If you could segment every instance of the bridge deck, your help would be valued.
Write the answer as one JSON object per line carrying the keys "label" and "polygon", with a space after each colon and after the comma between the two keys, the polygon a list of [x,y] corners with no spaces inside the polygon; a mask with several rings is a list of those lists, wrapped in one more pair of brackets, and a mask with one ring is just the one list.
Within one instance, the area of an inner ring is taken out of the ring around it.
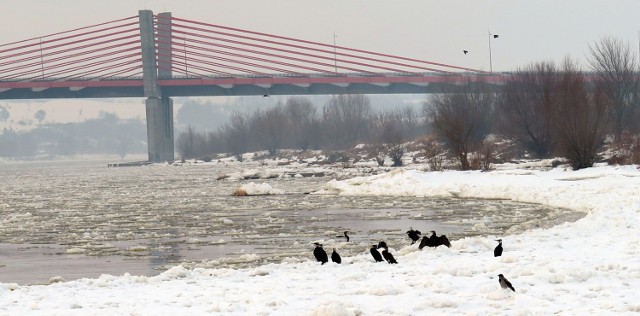
{"label": "bridge deck", "polygon": [[[505,76],[498,74],[477,74],[473,73],[441,74],[428,73],[410,74],[386,73],[387,74],[367,75],[356,74],[289,76],[278,75],[266,76],[209,77],[202,78],[182,77],[158,80],[158,84],[162,87],[164,95],[171,96],[277,95],[326,94],[354,93],[381,94],[432,93],[442,92],[454,86],[470,83],[480,83],[499,84],[505,80]],[[100,79],[96,78],[81,80],[58,80],[54,79],[37,81],[0,81],[0,99],[82,98],[119,97],[143,97],[143,78]]]}

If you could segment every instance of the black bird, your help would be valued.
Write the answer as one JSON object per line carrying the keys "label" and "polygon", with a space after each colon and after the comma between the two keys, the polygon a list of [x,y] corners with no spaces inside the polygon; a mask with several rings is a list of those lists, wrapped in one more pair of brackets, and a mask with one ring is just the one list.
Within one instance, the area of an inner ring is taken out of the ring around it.
{"label": "black bird", "polygon": [[431,231],[431,235],[430,235],[429,239],[432,245],[437,245],[433,247],[437,247],[438,241],[438,237],[435,231]]}
{"label": "black bird", "polygon": [[388,249],[388,247],[385,241],[380,241],[377,246],[378,249],[382,248],[387,249]]}
{"label": "black bird", "polygon": [[338,264],[341,264],[341,256],[337,253],[335,248],[333,248],[333,251],[331,255],[332,262],[334,262]]}
{"label": "black bird", "polygon": [[502,255],[503,250],[502,243],[502,239],[499,239],[495,241],[497,241],[500,243],[495,247],[494,252],[494,257],[497,257]]}
{"label": "black bird", "polygon": [[465,55],[469,52],[467,50],[463,50],[463,52]]}
{"label": "black bird", "polygon": [[451,247],[451,246],[450,242],[446,236],[446,235],[442,234],[444,235],[439,236],[438,239],[438,246],[440,245],[444,245],[449,248]]}
{"label": "black bird", "polygon": [[432,235],[430,237],[430,241],[431,241],[433,245],[432,247],[437,247],[441,245],[444,245],[448,247],[451,247],[451,245],[446,235],[437,236],[435,231],[431,231],[432,233]]}
{"label": "black bird", "polygon": [[423,236],[421,241],[419,245],[419,249],[421,250],[422,248],[430,246],[430,241],[429,237],[425,236]]}
{"label": "black bird", "polygon": [[499,274],[499,283],[502,289],[507,289],[507,288],[515,292],[515,290],[511,283],[501,274]]}
{"label": "black bird", "polygon": [[381,253],[385,260],[390,264],[396,264],[398,263],[395,259],[393,255],[385,248]]}
{"label": "black bird", "polygon": [[409,237],[412,241],[411,245],[412,244],[413,244],[420,239],[421,232],[418,230],[414,230],[413,231],[412,226],[409,231],[406,232]]}
{"label": "black bird", "polygon": [[344,231],[343,236],[336,236],[336,238],[342,238],[342,237],[346,238],[346,241],[349,242],[350,238],[348,235],[348,231]]}
{"label": "black bird", "polygon": [[371,249],[370,247],[370,252],[373,257],[375,260],[375,262],[382,262],[384,261],[382,256],[380,252],[377,249],[377,245],[372,245]]}
{"label": "black bird", "polygon": [[316,246],[314,250],[314,255],[317,260],[317,261],[321,262],[322,265],[328,262],[328,256],[324,249],[322,248],[322,244],[321,244],[317,242],[314,243]]}
{"label": "black bird", "polygon": [[431,236],[429,237],[423,236],[423,237],[419,246],[420,250],[425,247],[437,247],[441,245],[444,245],[448,247],[452,247],[446,235],[437,236],[435,232],[436,231],[431,231]]}

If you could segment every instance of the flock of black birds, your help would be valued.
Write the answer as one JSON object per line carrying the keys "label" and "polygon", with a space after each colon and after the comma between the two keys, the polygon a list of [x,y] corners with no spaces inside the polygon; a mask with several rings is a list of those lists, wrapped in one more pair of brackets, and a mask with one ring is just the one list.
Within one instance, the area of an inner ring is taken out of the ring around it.
{"label": "flock of black birds", "polygon": [[[377,245],[373,244],[369,251],[376,262],[382,262],[386,260],[389,264],[397,264],[398,262],[390,252],[385,241],[380,241]],[[451,247],[451,244],[445,234],[438,236],[435,231],[431,231],[430,237],[423,236],[418,247],[421,251],[425,247],[437,247],[443,245],[447,247]],[[328,262],[328,256],[321,243],[314,242],[315,248],[313,252],[316,259],[322,265]],[[419,240],[422,233],[418,230],[414,230],[412,227],[406,233],[412,241],[411,244],[415,243]],[[511,283],[501,274],[499,274],[499,283],[502,289],[509,289],[515,292],[515,290]],[[502,239],[497,239],[498,244],[494,250],[494,257],[498,257],[502,255],[503,252]],[[331,256],[331,261],[340,265],[342,261],[341,256],[337,253],[334,247]],[[340,238],[344,237],[348,243],[350,239],[348,235],[348,231],[344,231],[343,236],[336,236]]]}

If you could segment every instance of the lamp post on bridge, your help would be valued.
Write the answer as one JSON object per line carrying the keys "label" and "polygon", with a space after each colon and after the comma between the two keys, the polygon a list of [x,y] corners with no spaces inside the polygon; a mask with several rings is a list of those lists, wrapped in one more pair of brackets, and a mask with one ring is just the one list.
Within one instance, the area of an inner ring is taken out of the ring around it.
{"label": "lamp post on bridge", "polygon": [[490,66],[490,72],[493,72],[492,67],[492,55],[491,44],[491,40],[492,38],[496,39],[500,36],[497,34],[492,34],[489,30],[488,35],[489,33],[489,48]]}
{"label": "lamp post on bridge", "polygon": [[337,64],[336,41],[337,36],[335,32],[333,34],[333,39],[334,57],[334,70],[337,75]]}

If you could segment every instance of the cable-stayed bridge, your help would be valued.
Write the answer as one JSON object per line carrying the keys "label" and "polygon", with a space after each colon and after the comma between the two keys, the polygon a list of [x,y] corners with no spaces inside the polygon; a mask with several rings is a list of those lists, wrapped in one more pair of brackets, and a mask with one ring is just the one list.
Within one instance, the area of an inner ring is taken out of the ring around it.
{"label": "cable-stayed bridge", "polygon": [[165,161],[174,159],[172,96],[212,96],[358,94],[416,94],[444,92],[471,84],[499,84],[505,80],[503,76],[474,69],[417,59],[316,42],[172,17],[170,13],[153,14],[150,10],[141,10],[138,15],[48,35],[0,45],[0,99],[106,98],[129,97],[146,97],[149,161]]}

